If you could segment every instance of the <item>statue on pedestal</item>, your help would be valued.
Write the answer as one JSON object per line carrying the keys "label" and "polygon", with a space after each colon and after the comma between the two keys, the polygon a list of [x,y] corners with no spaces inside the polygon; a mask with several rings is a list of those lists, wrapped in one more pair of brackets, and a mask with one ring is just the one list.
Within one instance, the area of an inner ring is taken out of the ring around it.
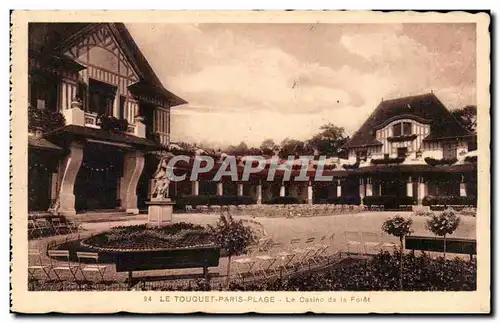
{"label": "statue on pedestal", "polygon": [[154,175],[154,188],[151,197],[152,200],[157,200],[168,199],[169,193],[169,187],[170,181],[168,177],[168,173],[167,166],[168,165],[166,157],[162,157],[159,162],[156,171]]}

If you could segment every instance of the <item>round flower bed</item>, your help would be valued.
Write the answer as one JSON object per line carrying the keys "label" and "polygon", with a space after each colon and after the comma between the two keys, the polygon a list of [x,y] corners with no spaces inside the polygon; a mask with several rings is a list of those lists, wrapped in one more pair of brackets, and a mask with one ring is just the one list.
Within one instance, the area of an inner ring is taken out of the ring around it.
{"label": "round flower bed", "polygon": [[150,228],[145,225],[115,227],[108,231],[90,237],[81,241],[81,245],[93,250],[104,251],[121,251],[154,250],[198,247],[202,246],[213,245],[214,241],[212,233],[205,227],[189,223],[181,222],[158,228]]}

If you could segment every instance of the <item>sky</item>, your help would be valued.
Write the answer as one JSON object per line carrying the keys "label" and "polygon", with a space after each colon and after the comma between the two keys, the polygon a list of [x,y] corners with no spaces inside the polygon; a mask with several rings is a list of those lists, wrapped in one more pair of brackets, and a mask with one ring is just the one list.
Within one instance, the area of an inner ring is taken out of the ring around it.
{"label": "sky", "polygon": [[347,134],[352,135],[382,100],[432,92],[451,110],[476,103],[476,43],[475,24],[225,24],[142,24],[126,24],[129,30],[165,87],[190,103],[172,108],[171,125],[171,141],[206,142],[216,145],[238,145],[242,140],[250,146],[258,146],[267,137],[279,142],[285,138],[307,140],[319,131],[319,127],[329,122],[345,128]]}

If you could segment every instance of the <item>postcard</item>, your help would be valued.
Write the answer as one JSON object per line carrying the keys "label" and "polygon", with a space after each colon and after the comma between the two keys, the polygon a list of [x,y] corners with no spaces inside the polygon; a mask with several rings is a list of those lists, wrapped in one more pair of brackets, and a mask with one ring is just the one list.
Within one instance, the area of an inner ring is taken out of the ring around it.
{"label": "postcard", "polygon": [[11,211],[11,311],[18,313],[194,313],[490,313],[490,17],[488,12],[264,11],[12,11],[11,37]]}

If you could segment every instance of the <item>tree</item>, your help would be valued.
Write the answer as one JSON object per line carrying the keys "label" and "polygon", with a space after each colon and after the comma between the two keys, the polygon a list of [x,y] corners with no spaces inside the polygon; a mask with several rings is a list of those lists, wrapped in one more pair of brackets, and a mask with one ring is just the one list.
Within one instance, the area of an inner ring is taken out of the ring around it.
{"label": "tree", "polygon": [[297,157],[303,155],[311,155],[313,152],[311,148],[305,142],[298,140],[286,138],[282,141],[279,156],[284,159],[288,158],[288,156],[295,156]]}
{"label": "tree", "polygon": [[438,236],[442,236],[444,240],[444,245],[443,250],[444,258],[446,258],[446,235],[451,234],[456,230],[460,223],[460,219],[454,212],[450,210],[446,210],[438,215],[434,214],[427,222],[427,229],[433,233]]}
{"label": "tree", "polygon": [[229,286],[230,278],[231,260],[233,256],[237,256],[245,253],[250,245],[254,244],[256,240],[255,235],[251,228],[244,225],[241,220],[237,221],[233,219],[231,215],[226,216],[222,215],[215,226],[209,225],[209,229],[212,233],[217,244],[223,249],[224,249],[228,257],[227,272],[226,284]]}
{"label": "tree", "polygon": [[406,219],[397,215],[388,219],[384,222],[382,226],[382,230],[388,234],[399,237],[400,241],[400,290],[404,289],[403,288],[403,259],[404,237],[413,234],[412,223],[412,219]]}
{"label": "tree", "polygon": [[338,156],[342,146],[347,142],[348,138],[345,133],[345,129],[342,127],[338,127],[332,124],[333,123],[329,123],[320,127],[320,132],[312,137],[308,142],[309,146],[310,146],[317,150],[320,155],[333,156]]}
{"label": "tree", "polygon": [[468,105],[464,107],[459,109],[457,109],[452,111],[452,114],[459,123],[467,130],[471,132],[476,132],[477,122],[477,107],[474,105]]}
{"label": "tree", "polygon": [[268,155],[273,155],[273,151],[276,145],[275,141],[272,139],[266,139],[261,143],[260,148],[263,154]]}

